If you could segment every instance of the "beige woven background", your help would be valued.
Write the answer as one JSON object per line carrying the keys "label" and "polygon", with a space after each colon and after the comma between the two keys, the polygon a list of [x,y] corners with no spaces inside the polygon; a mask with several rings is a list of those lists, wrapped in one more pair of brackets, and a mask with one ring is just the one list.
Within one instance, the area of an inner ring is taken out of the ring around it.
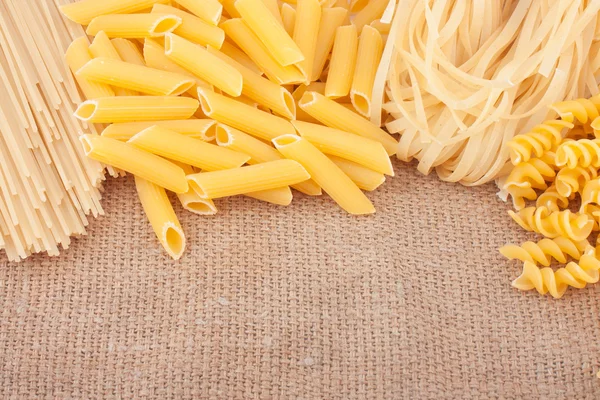
{"label": "beige woven background", "polygon": [[189,240],[188,251],[179,263],[166,259],[140,209],[131,179],[112,180],[107,184],[104,204],[108,215],[91,223],[88,236],[78,239],[59,259],[36,256],[19,265],[3,263],[0,269],[0,398],[91,398],[340,399],[455,399],[460,398],[599,399],[600,381],[595,376],[600,364],[599,326],[600,287],[572,290],[560,301],[512,289],[508,283],[518,274],[518,264],[505,262],[496,251],[501,244],[527,238],[506,215],[507,206],[497,199],[492,186],[470,189],[418,175],[410,166],[397,164],[398,176],[370,196],[379,210],[374,217],[353,218],[344,214],[327,199],[313,199],[299,195],[290,208],[280,208],[241,198],[220,201],[220,215],[204,219],[187,213],[181,220]]}

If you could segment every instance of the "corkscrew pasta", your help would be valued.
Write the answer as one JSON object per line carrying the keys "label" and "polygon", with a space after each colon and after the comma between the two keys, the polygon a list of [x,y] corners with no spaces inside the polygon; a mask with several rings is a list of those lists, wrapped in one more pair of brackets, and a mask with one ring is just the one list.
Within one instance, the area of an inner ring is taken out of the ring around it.
{"label": "corkscrew pasta", "polygon": [[585,251],[590,245],[587,240],[575,241],[565,237],[560,236],[553,239],[545,238],[537,242],[527,241],[520,245],[509,244],[504,246],[498,251],[509,260],[517,259],[523,262],[538,263],[544,266],[548,267],[553,259],[561,263],[565,263],[568,255],[575,260],[579,260]]}
{"label": "corkscrew pasta", "polygon": [[573,124],[569,122],[561,120],[550,120],[536,126],[529,132],[515,136],[507,145],[510,149],[512,164],[517,165],[522,162],[527,162],[532,157],[541,157],[545,152],[549,151],[560,144],[563,138],[562,132],[564,128],[572,128]]}

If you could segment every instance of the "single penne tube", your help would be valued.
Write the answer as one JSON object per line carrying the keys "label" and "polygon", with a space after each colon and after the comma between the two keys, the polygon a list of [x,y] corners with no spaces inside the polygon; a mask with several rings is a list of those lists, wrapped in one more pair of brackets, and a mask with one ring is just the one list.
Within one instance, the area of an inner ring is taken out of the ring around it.
{"label": "single penne tube", "polygon": [[295,184],[310,179],[308,172],[297,162],[290,160],[278,160],[270,162],[249,166],[219,171],[193,174],[187,176],[189,184],[201,198],[206,198],[213,199],[250,193],[264,190],[275,189]]}
{"label": "single penne tube", "polygon": [[95,123],[109,123],[142,121],[176,119],[185,119],[190,117],[196,112],[199,104],[197,100],[192,98],[168,96],[127,96],[123,97],[107,97],[88,100],[80,104],[74,115],[79,119],[83,121]]}
{"label": "single penne tube", "polygon": [[211,90],[214,88],[205,81],[197,77],[189,71],[185,69],[169,59],[165,54],[164,47],[153,40],[149,39],[145,39],[143,54],[147,66],[153,68],[175,73],[187,76],[195,80],[196,85],[186,92],[193,97],[197,98],[197,87],[204,87]]}
{"label": "single penne tube", "polygon": [[159,37],[176,29],[182,22],[180,17],[170,14],[146,13],[144,14],[116,14],[104,15],[94,18],[87,27],[86,32],[88,35],[95,36],[98,32],[103,31],[111,38],[136,38]]}
{"label": "single penne tube", "polygon": [[136,134],[144,130],[153,126],[158,126],[192,138],[199,139],[208,142],[214,140],[216,136],[216,121],[209,119],[188,119],[184,120],[176,120],[154,121],[115,123],[110,125],[103,130],[101,136],[123,141],[126,141]]}
{"label": "single penne tube", "polygon": [[[194,190],[190,188],[186,193],[176,194],[181,204],[184,209],[198,215],[215,215],[218,211],[213,201],[209,199],[201,199]],[[175,164],[182,168],[186,175],[193,174],[197,172],[190,166],[186,164],[174,161]]]}
{"label": "single penne tube", "polygon": [[356,13],[363,9],[367,4],[368,4],[369,0],[351,0],[350,3],[350,10],[354,13]]}
{"label": "single penne tube", "polygon": [[143,56],[138,47],[138,46],[131,41],[127,39],[121,38],[115,38],[110,40],[120,57],[120,59],[126,62],[136,64],[142,66],[146,66]]}
{"label": "single penne tube", "polygon": [[252,192],[244,195],[261,201],[266,202],[277,205],[287,206],[291,203],[293,199],[293,195],[291,191],[289,186],[267,190]]}
{"label": "single penne tube", "polygon": [[286,158],[296,161],[306,169],[313,179],[338,205],[351,214],[358,215],[375,213],[375,209],[373,205],[370,201],[349,177],[328,158],[307,140],[295,135],[283,135],[272,140],[275,146],[282,154]]}
{"label": "single penne tube", "polygon": [[90,134],[79,136],[86,156],[103,163],[125,171],[154,183],[176,193],[185,193],[189,189],[185,173],[181,168],[167,160],[155,155],[141,150],[131,145],[112,139]]}
{"label": "single penne tube", "polygon": [[289,36],[293,36],[294,28],[295,26],[296,12],[295,8],[286,3],[284,3],[281,8],[281,15],[284,27]]}
{"label": "single penne tube", "polygon": [[374,20],[376,21],[372,21],[369,25],[377,30],[381,35],[385,35],[389,34],[391,27],[391,23],[384,23],[380,21],[382,20]]}
{"label": "single penne tube", "polygon": [[286,31],[282,23],[280,23],[262,0],[236,0],[235,6],[241,16],[242,20],[258,38],[270,55],[282,66],[289,66],[304,60],[305,57],[300,49]]}
{"label": "single penne tube", "polygon": [[322,12],[313,65],[310,81],[317,81],[323,72],[327,59],[332,50],[335,38],[337,28],[341,26],[347,17],[348,13],[347,9],[339,7],[333,8],[324,8]]}
{"label": "single penne tube", "polygon": [[317,46],[317,42],[322,11],[321,6],[318,0],[297,0],[296,19],[294,30],[293,39],[300,49],[305,59],[295,64],[303,75],[306,77],[306,84],[310,83],[311,79]]}
{"label": "single penne tube", "polygon": [[83,0],[73,3],[60,6],[60,11],[70,20],[82,25],[87,25],[95,18],[102,15],[111,14],[122,14],[138,12],[152,7],[155,3],[167,3],[169,0],[104,0],[100,1],[96,0]]}
{"label": "single penne tube", "polygon": [[299,106],[310,115],[325,125],[333,128],[352,133],[380,142],[384,147],[389,155],[394,155],[397,150],[398,142],[390,135],[358,114],[349,110],[343,106],[328,98],[316,92],[306,92],[298,103]]}
{"label": "single penne tube", "polygon": [[174,34],[167,34],[165,37],[165,55],[174,62],[210,84],[230,95],[236,97],[241,94],[243,85],[243,78],[239,71],[230,65],[214,55],[210,53],[204,48]]}
{"label": "single penne tube", "polygon": [[143,209],[159,241],[168,254],[175,260],[179,260],[185,249],[185,236],[180,224],[166,193],[165,189],[140,177],[135,176],[135,184],[139,199]]}
{"label": "single penne tube", "polygon": [[361,32],[363,28],[375,20],[379,20],[382,16],[390,0],[368,0],[364,8],[357,13],[352,23],[357,26],[358,32]]}
{"label": "single penne tube", "polygon": [[127,143],[140,149],[159,156],[184,163],[201,169],[207,171],[212,171],[239,167],[247,162],[251,158],[248,155],[225,148],[183,135],[159,126],[153,126],[138,133],[128,140]]}
{"label": "single penne tube", "polygon": [[354,25],[350,25],[337,28],[326,82],[325,95],[330,98],[339,98],[350,94],[351,87],[357,61],[358,49],[358,31]]}
{"label": "single penne tube", "polygon": [[89,49],[89,44],[86,37],[81,37],[74,40],[68,48],[65,55],[66,62],[75,77],[75,79],[85,98],[89,100],[97,98],[115,96],[114,90],[108,85],[90,81],[82,77],[76,75],[76,72],[84,65],[92,59]]}
{"label": "single penne tube", "polygon": [[366,117],[370,117],[371,113],[371,100],[375,78],[382,54],[383,50],[383,41],[380,33],[373,27],[368,25],[363,28],[360,38],[358,50],[357,61],[350,94],[352,103],[358,112]]}
{"label": "single penne tube", "polygon": [[380,142],[350,133],[331,128],[321,125],[313,124],[301,121],[293,121],[292,123],[300,135],[307,140],[325,154],[341,157],[355,162],[373,170],[390,176],[394,176],[393,167],[390,158],[387,154],[386,150]]}
{"label": "single penne tube", "polygon": [[[249,155],[251,158],[246,162],[251,165],[279,160],[284,158],[275,148],[268,144],[245,133],[238,130],[222,124],[218,124],[216,128],[216,141],[218,145],[224,147]],[[322,194],[321,188],[312,180],[308,180],[291,186],[304,194],[313,196],[317,196]]]}
{"label": "single penne tube", "polygon": [[290,122],[282,118],[252,107],[222,95],[199,88],[198,95],[203,112],[207,117],[240,130],[258,138],[268,141],[278,136],[283,132],[288,133],[294,133],[295,129]]}
{"label": "single penne tube", "polygon": [[[100,31],[94,38],[89,48],[91,55],[96,59],[102,57],[120,61],[122,60],[113,44],[104,31]],[[140,94],[134,90],[128,89],[117,85],[113,85],[113,90],[117,96],[135,96]],[[86,77],[87,79],[106,84],[112,85],[112,82],[102,82],[99,80]],[[81,68],[83,68],[90,63],[88,62]]]}
{"label": "single penne tube", "polygon": [[226,41],[221,45],[220,52],[226,55],[240,64],[251,70],[257,74],[263,75],[263,71],[254,63],[250,57],[249,57],[241,50],[234,45]]}
{"label": "single penne tube", "polygon": [[282,116],[289,119],[294,119],[296,114],[296,107],[294,99],[286,89],[267,79],[258,74],[224,54],[208,46],[208,51],[226,62],[239,71],[242,76],[243,80],[242,94]]}
{"label": "single penne tube", "polygon": [[184,75],[165,71],[109,58],[95,58],[83,66],[77,73],[87,79],[147,94],[158,96],[177,96],[187,91],[195,86],[195,81]]}
{"label": "single penne tube", "polygon": [[328,156],[328,158],[336,164],[359,188],[366,191],[372,191],[376,189],[384,183],[386,179],[384,174],[376,172],[368,168],[354,162],[341,158],[333,156]]}
{"label": "single penne tube", "polygon": [[218,49],[221,48],[225,38],[225,34],[223,30],[211,24],[205,22],[194,15],[174,7],[169,6],[162,4],[155,4],[151,13],[173,14],[181,18],[182,22],[173,32],[175,34],[193,42],[204,46],[209,45]]}
{"label": "single penne tube", "polygon": [[220,25],[230,39],[237,44],[267,76],[271,80],[281,85],[304,83],[306,80],[306,76],[302,74],[296,66],[282,66],[268,53],[259,39],[241,19],[230,19]]}
{"label": "single penne tube", "polygon": [[223,7],[217,0],[175,0],[175,2],[182,6],[198,17],[207,22],[211,24],[217,26],[221,18]]}

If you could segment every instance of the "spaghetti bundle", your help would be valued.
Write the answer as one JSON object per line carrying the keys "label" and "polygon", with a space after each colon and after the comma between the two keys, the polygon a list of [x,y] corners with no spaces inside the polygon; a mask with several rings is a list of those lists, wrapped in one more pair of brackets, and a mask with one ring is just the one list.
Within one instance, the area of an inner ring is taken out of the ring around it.
{"label": "spaghetti bundle", "polygon": [[[104,178],[104,170],[101,164],[86,157],[77,137],[80,131],[96,132],[93,125],[79,122],[73,115],[77,104],[82,101],[73,78],[64,61],[65,51],[74,38],[85,34],[81,27],[62,18],[55,2],[46,0],[3,0],[0,4],[0,85],[2,92],[0,99],[0,248],[5,250],[9,260],[19,260],[34,252],[44,251],[51,255],[57,255],[60,247],[69,247],[71,235],[84,234],[88,214],[95,216],[103,213],[98,186]],[[64,0],[56,0],[62,3],[69,3]]]}
{"label": "spaghetti bundle", "polygon": [[[557,115],[547,107],[552,103],[597,94],[600,75],[600,2],[587,0],[501,0],[497,1],[401,0],[393,22],[374,90],[373,100],[387,96],[382,108],[391,114],[384,123],[390,133],[401,133],[397,156],[406,161],[416,158],[419,162],[418,169],[425,174],[435,170],[442,180],[477,186],[506,174],[510,171],[509,141],[514,135],[530,131],[535,126]],[[380,107],[374,106],[371,111],[371,121],[380,122]]]}

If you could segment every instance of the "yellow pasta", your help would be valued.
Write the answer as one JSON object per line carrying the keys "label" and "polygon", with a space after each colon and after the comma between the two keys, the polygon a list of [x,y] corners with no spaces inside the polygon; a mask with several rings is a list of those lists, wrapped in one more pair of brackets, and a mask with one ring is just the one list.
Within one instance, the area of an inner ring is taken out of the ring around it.
{"label": "yellow pasta", "polygon": [[118,168],[147,180],[176,193],[184,193],[188,191],[188,185],[184,171],[176,165],[160,157],[138,149],[128,144],[112,139],[95,135],[87,134],[80,136],[80,140],[83,145],[84,152],[89,157],[95,160]]}
{"label": "yellow pasta", "polygon": [[381,18],[390,0],[369,0],[364,8],[357,13],[352,23],[357,26],[359,33],[362,29],[373,21]]}
{"label": "yellow pasta", "polygon": [[600,178],[598,178],[587,181],[581,193],[581,201],[580,212],[585,213],[589,215],[596,216],[597,206],[600,205]]}
{"label": "yellow pasta", "polygon": [[[246,162],[251,165],[279,160],[284,158],[278,151],[268,144],[236,129],[230,127],[225,125],[219,124],[216,129],[216,140],[218,145],[224,147],[246,154],[252,158]],[[308,195],[317,196],[322,194],[321,188],[311,179],[291,186],[297,190]]]}
{"label": "yellow pasta", "polygon": [[359,188],[366,191],[372,191],[376,189],[384,183],[386,179],[384,174],[376,172],[361,165],[351,161],[339,157],[331,156],[327,157],[336,164]]}
{"label": "yellow pasta", "polygon": [[221,18],[223,7],[217,0],[175,0],[175,2],[182,6],[206,22],[210,23],[217,26]]}
{"label": "yellow pasta", "polygon": [[358,34],[355,25],[345,26],[337,28],[328,73],[325,90],[325,95],[330,98],[340,98],[349,95],[357,61],[358,47]]}
{"label": "yellow pasta", "polygon": [[245,24],[241,19],[231,19],[219,25],[225,32],[228,38],[235,42],[267,76],[271,80],[281,85],[303,83],[306,79],[299,69],[294,66],[282,66],[268,53],[258,38]]}
{"label": "yellow pasta", "polygon": [[520,276],[512,282],[512,286],[520,290],[525,291],[535,289],[542,295],[549,293],[555,298],[561,298],[564,294],[569,286],[576,288],[583,288],[589,283],[597,283],[600,278],[600,260],[596,257],[594,248],[591,248],[590,252],[586,252],[578,263],[573,262],[569,262],[565,268],[560,268],[555,272],[551,267],[539,268],[534,264],[527,261],[524,264],[523,270]]}
{"label": "yellow pasta", "polygon": [[242,75],[236,69],[213,54],[209,53],[206,49],[174,34],[167,34],[165,37],[165,54],[168,58],[192,73],[230,95],[235,97],[240,95],[242,91],[243,83]]}
{"label": "yellow pasta", "polygon": [[284,187],[267,190],[253,192],[244,194],[249,197],[265,202],[278,205],[287,206],[291,203],[293,199],[293,195],[288,185]]}
{"label": "yellow pasta", "polygon": [[570,123],[576,121],[582,124],[585,124],[599,117],[600,105],[600,94],[587,99],[585,98],[564,101],[552,104],[550,108],[554,110],[560,117],[562,119]]}
{"label": "yellow pasta", "polygon": [[251,158],[243,153],[238,152],[183,135],[159,126],[153,126],[138,133],[129,139],[127,143],[147,152],[154,154],[199,168],[206,171],[212,171],[239,167],[247,162]]}
{"label": "yellow pasta", "polygon": [[205,22],[196,16],[182,10],[162,4],[155,4],[151,13],[173,14],[181,18],[182,22],[173,32],[175,34],[193,42],[204,46],[209,45],[220,50],[225,38],[225,34],[223,30],[215,26]]}
{"label": "yellow pasta", "polygon": [[563,168],[556,175],[555,183],[558,193],[563,196],[568,197],[582,190],[587,182],[598,177],[598,170],[594,167],[579,167],[579,166],[573,169]]}
{"label": "yellow pasta", "polygon": [[286,3],[284,3],[281,8],[281,14],[283,25],[285,29],[289,36],[293,36],[294,28],[295,27],[296,11],[293,7]]}
{"label": "yellow pasta", "polygon": [[309,173],[297,162],[290,160],[278,160],[270,162],[226,170],[188,175],[187,177],[189,184],[198,194],[202,198],[206,198],[213,199],[250,193],[265,190],[275,189],[299,183],[310,179]]}
{"label": "yellow pasta", "polygon": [[315,81],[319,79],[324,69],[328,57],[332,51],[337,29],[343,24],[345,19],[347,18],[348,12],[345,8],[337,7],[333,8],[323,8],[318,35],[313,66],[310,80]]}
{"label": "yellow pasta", "polygon": [[173,120],[157,121],[135,122],[118,123],[112,124],[104,129],[101,136],[123,141],[127,141],[133,136],[143,130],[154,126],[158,126],[187,136],[193,138],[209,142],[215,139],[216,135],[216,121],[209,119],[187,119],[185,120]]}
{"label": "yellow pasta", "polygon": [[[190,188],[186,193],[176,194],[181,204],[184,209],[198,215],[215,215],[218,211],[213,201],[209,199],[201,199],[193,189]],[[190,175],[197,172],[189,165],[177,162],[173,162],[183,170],[186,175]]]}
{"label": "yellow pasta", "polygon": [[359,136],[354,134],[315,124],[299,121],[293,121],[293,125],[301,136],[307,140],[325,154],[339,157],[353,161],[377,172],[392,176],[394,176],[393,168],[390,159],[381,143],[376,141]]}
{"label": "yellow pasta", "polygon": [[77,71],[77,74],[82,76],[86,79],[151,95],[161,96],[180,95],[195,86],[195,81],[183,75],[147,67],[107,58],[96,58],[90,61]]}
{"label": "yellow pasta", "polygon": [[280,11],[279,5],[277,0],[261,0],[268,9],[270,12],[275,18],[278,23],[283,26],[283,22],[282,17]]}
{"label": "yellow pasta", "polygon": [[243,80],[242,94],[282,116],[289,119],[295,119],[296,115],[296,107],[295,102],[291,94],[284,88],[257,74],[231,58],[220,52],[209,47],[208,51],[226,62],[239,71],[242,76]]}
{"label": "yellow pasta", "polygon": [[96,123],[104,123],[127,122],[174,119],[185,119],[190,117],[195,113],[198,108],[199,104],[197,100],[191,98],[167,96],[128,96],[124,97],[105,97],[86,101],[80,104],[74,115],[81,120]]}
{"label": "yellow pasta", "polygon": [[581,139],[576,141],[565,141],[559,146],[556,152],[556,165],[560,167],[564,166],[571,169],[578,167],[576,166],[587,167],[592,166],[596,168],[600,168],[600,139],[588,140],[590,139]]}
{"label": "yellow pasta", "polygon": [[164,53],[165,53],[164,47],[154,41],[155,40],[146,39],[144,46],[144,58],[147,65],[149,67],[171,72],[187,76],[195,80],[196,86],[190,89],[187,93],[193,97],[197,97],[197,87],[204,87],[211,90],[214,88],[205,81],[197,77],[189,71],[185,69],[169,59]]}
{"label": "yellow pasta", "polygon": [[157,3],[167,3],[168,0],[82,0],[69,4],[65,4],[60,7],[61,12],[69,19],[81,25],[87,25],[96,17],[107,14],[121,14],[131,13],[144,10],[150,8]]}
{"label": "yellow pasta", "polygon": [[[97,58],[109,58],[115,60],[121,61],[121,58],[110,40],[104,31],[100,31],[94,38],[89,48],[92,57]],[[133,96],[140,94],[134,90],[133,90],[113,85],[113,90],[117,96]],[[112,85],[112,82],[102,82],[99,80],[83,76],[87,79],[106,84]],[[76,72],[79,73],[81,69]]]}
{"label": "yellow pasta", "polygon": [[528,241],[519,246],[512,244],[505,245],[498,251],[509,260],[517,259],[523,262],[538,263],[544,266],[549,266],[553,258],[561,263],[567,262],[567,255],[578,261],[584,253],[584,251],[590,247],[588,240],[574,241],[568,238],[559,236],[559,237],[552,239],[545,238],[536,243]]}
{"label": "yellow pasta", "polygon": [[296,65],[305,78],[306,84],[310,83],[314,63],[322,11],[318,0],[298,0],[296,11],[296,20],[294,30],[293,39],[304,56],[303,60],[299,61]]}
{"label": "yellow pasta", "polygon": [[89,45],[86,37],[80,37],[72,42],[68,48],[65,56],[67,64],[74,75],[78,85],[87,100],[95,99],[95,98],[115,96],[113,89],[108,85],[90,81],[82,77],[77,76],[76,73],[80,68],[92,59],[89,50]]}
{"label": "yellow pasta", "polygon": [[224,124],[228,125],[259,138],[265,140],[270,140],[282,134],[295,132],[294,128],[290,122],[284,119],[252,107],[222,95],[199,88],[198,92],[201,106],[203,111],[206,116]]}
{"label": "yellow pasta", "polygon": [[282,66],[289,66],[304,60],[305,57],[300,49],[288,34],[283,26],[272,13],[267,6],[262,0],[236,0],[235,5],[243,21],[254,33],[258,38],[272,57]]}
{"label": "yellow pasta", "polygon": [[140,38],[164,36],[165,33],[171,32],[181,24],[181,18],[170,14],[154,14],[149,13],[145,14],[115,14],[105,15],[94,18],[88,26],[85,33],[94,37],[98,32],[103,31],[111,38]]}
{"label": "yellow pasta", "polygon": [[383,43],[381,35],[376,29],[366,25],[361,32],[359,43],[357,60],[351,90],[351,101],[357,111],[362,115],[369,118],[371,114],[371,100],[376,72],[380,61],[383,49]]}
{"label": "yellow pasta", "polygon": [[399,143],[390,135],[375,125],[341,105],[316,92],[306,92],[298,103],[300,107],[310,115],[322,123],[330,127],[349,132],[378,141],[383,145],[389,155],[395,154]]}
{"label": "yellow pasta", "polygon": [[351,179],[326,156],[306,140],[296,135],[283,135],[272,140],[275,146],[286,158],[297,161],[307,170],[311,177],[338,205],[351,214],[358,215],[374,213],[375,209],[369,199],[365,196]]}
{"label": "yellow pasta", "polygon": [[591,234],[594,224],[594,220],[587,215],[583,214],[579,215],[568,210],[551,212],[546,207],[527,207],[517,213],[509,210],[509,215],[525,230],[539,233],[549,238],[554,238],[559,236],[563,236],[576,241],[584,240]]}
{"label": "yellow pasta", "polygon": [[146,65],[142,54],[139,49],[134,43],[127,39],[120,38],[116,38],[111,40],[111,42],[115,48],[121,59],[126,62],[136,64],[142,66]]}
{"label": "yellow pasta", "polygon": [[514,136],[507,144],[510,150],[511,160],[514,166],[522,162],[526,162],[533,157],[541,157],[547,151],[549,151],[559,145],[563,139],[562,130],[565,128],[569,129],[573,128],[573,124],[562,120],[549,120],[541,124],[535,126],[529,132]]}
{"label": "yellow pasta", "polygon": [[263,71],[254,63],[250,57],[249,57],[242,51],[234,45],[226,41],[225,41],[221,47],[220,52],[226,55],[240,64],[251,70],[257,74],[263,75]]}
{"label": "yellow pasta", "polygon": [[539,195],[536,201],[536,207],[545,207],[552,212],[567,208],[569,205],[569,198],[562,196],[557,190],[554,184],[547,188],[543,193]]}
{"label": "yellow pasta", "polygon": [[167,252],[174,260],[178,260],[184,252],[186,243],[185,236],[178,219],[164,189],[161,187],[140,177],[136,176],[135,182],[137,193],[145,213],[160,243]]}

